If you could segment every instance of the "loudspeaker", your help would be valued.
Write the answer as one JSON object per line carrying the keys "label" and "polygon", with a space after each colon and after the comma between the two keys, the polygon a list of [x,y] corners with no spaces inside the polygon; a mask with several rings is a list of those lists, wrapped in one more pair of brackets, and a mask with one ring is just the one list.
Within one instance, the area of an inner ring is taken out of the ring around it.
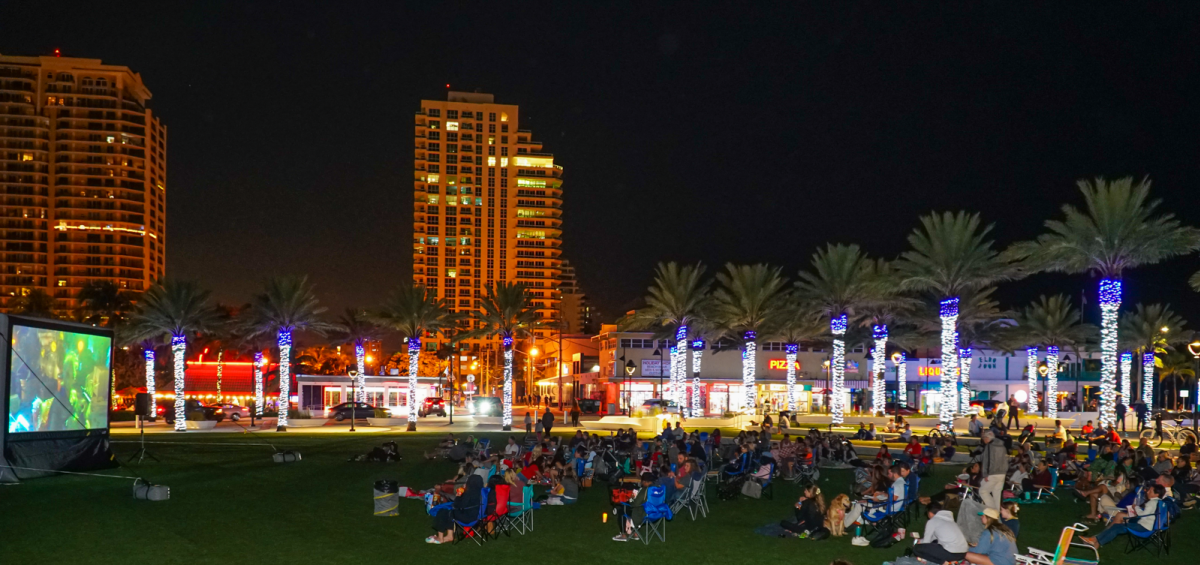
{"label": "loudspeaker", "polygon": [[146,393],[137,393],[135,399],[135,414],[148,418],[154,416],[153,411],[153,402],[150,394]]}

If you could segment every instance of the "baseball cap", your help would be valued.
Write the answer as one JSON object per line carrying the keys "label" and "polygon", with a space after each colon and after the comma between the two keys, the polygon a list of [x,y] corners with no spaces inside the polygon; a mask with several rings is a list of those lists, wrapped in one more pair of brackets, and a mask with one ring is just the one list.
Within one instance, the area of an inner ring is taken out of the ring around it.
{"label": "baseball cap", "polygon": [[978,515],[987,516],[998,521],[1000,518],[999,512],[995,509],[991,508],[987,508]]}

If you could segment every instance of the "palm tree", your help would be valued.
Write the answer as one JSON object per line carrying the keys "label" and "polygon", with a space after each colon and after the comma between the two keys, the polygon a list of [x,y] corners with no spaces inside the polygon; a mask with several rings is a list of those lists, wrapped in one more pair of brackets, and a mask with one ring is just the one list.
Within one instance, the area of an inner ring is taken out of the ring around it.
{"label": "palm tree", "polygon": [[488,289],[486,298],[482,303],[483,313],[477,316],[481,326],[477,332],[468,332],[472,335],[479,332],[501,336],[504,353],[503,386],[503,411],[502,424],[505,431],[511,430],[512,420],[513,372],[513,343],[515,339],[531,335],[533,327],[537,324],[538,316],[536,310],[530,308],[526,285],[519,283],[511,283],[500,281]]}
{"label": "palm tree", "polygon": [[251,303],[243,333],[248,337],[261,336],[274,334],[279,351],[279,398],[277,431],[286,431],[288,410],[290,406],[290,363],[294,332],[306,330],[324,336],[328,331],[341,329],[337,326],[322,321],[319,316],[327,310],[321,306],[306,276],[285,276],[273,278],[267,282],[263,293],[254,297]]}
{"label": "palm tree", "polygon": [[757,335],[773,330],[782,319],[787,301],[786,280],[779,268],[762,264],[739,266],[728,263],[725,272],[716,275],[721,286],[713,294],[714,317],[723,326],[737,333],[743,343],[742,367],[743,385],[745,396],[743,410],[753,414],[757,406],[756,375]]}
{"label": "palm tree", "polygon": [[672,398],[679,407],[685,406],[684,390],[687,376],[688,329],[704,322],[709,299],[708,290],[711,282],[702,278],[706,269],[702,264],[684,265],[670,262],[658,264],[653,285],[648,288],[647,307],[634,313],[633,317],[624,321],[621,325],[630,328],[640,328],[653,327],[670,331],[673,338],[670,354],[670,379],[672,390]]}
{"label": "palm tree", "polygon": [[451,312],[452,304],[450,300],[437,298],[436,292],[419,285],[401,286],[396,289],[371,319],[378,325],[396,332],[406,339],[408,352],[408,431],[417,431],[418,408],[417,389],[422,338],[427,334],[435,334],[455,326],[457,316]]}
{"label": "palm tree", "polygon": [[[1046,394],[1047,417],[1052,419],[1057,418],[1058,400],[1057,377],[1060,347],[1073,347],[1078,355],[1079,348],[1088,342],[1095,332],[1095,327],[1081,323],[1081,312],[1073,307],[1069,296],[1060,294],[1048,297],[1044,295],[1024,309],[1017,330],[1025,342],[1034,348],[1035,353],[1032,357],[1030,381],[1035,383],[1037,374],[1036,359],[1036,345],[1046,346],[1047,381]],[[1036,383],[1030,388],[1029,394],[1031,406],[1036,405]]]}
{"label": "palm tree", "polygon": [[[1184,329],[1186,321],[1171,310],[1170,305],[1152,304],[1145,306],[1137,303],[1134,310],[1122,316],[1119,323],[1122,336],[1120,344],[1125,349],[1140,353],[1142,357],[1142,383],[1141,400],[1150,409],[1154,407],[1154,368],[1162,363],[1159,357],[1166,354],[1169,349],[1189,341],[1191,332]],[[1150,410],[1147,410],[1144,424],[1149,425]]]}
{"label": "palm tree", "polygon": [[1093,273],[1100,276],[1099,299],[1101,310],[1101,394],[1100,421],[1106,428],[1115,422],[1116,378],[1118,343],[1118,317],[1121,301],[1123,272],[1129,268],[1155,263],[1200,249],[1200,230],[1183,226],[1169,213],[1155,214],[1160,200],[1149,200],[1150,180],[1146,178],[1135,184],[1130,176],[1113,182],[1098,178],[1093,181],[1081,180],[1077,183],[1084,197],[1085,209],[1080,210],[1071,205],[1063,205],[1063,220],[1046,221],[1049,232],[1032,241],[1016,245],[1013,250],[1016,256],[1031,259],[1034,264],[1047,270],[1069,273]]}
{"label": "palm tree", "polygon": [[793,413],[797,410],[795,385],[797,360],[800,344],[823,337],[828,328],[827,323],[793,292],[788,298],[783,317],[774,332],[775,337],[784,342],[785,349],[788,410]]}
{"label": "palm tree", "polygon": [[[871,328],[873,342],[871,346],[872,360],[872,414],[884,415],[886,406],[886,380],[885,375],[888,343],[893,325],[911,314],[912,310],[921,305],[919,301],[903,293],[900,286],[901,279],[890,262],[878,258],[870,267],[869,281],[871,285],[869,297],[857,308],[862,314],[862,324]],[[908,338],[907,332],[901,331],[901,340]]]}
{"label": "palm tree", "polygon": [[[959,416],[966,416],[969,412],[972,393],[970,386],[970,374],[973,363],[973,350],[992,348],[1005,336],[1013,325],[1012,314],[999,310],[999,303],[991,297],[996,287],[989,287],[960,294],[959,313],[956,325],[958,329],[959,379]],[[931,321],[935,316],[929,315],[924,318]],[[935,334],[938,328],[930,328]]]}
{"label": "palm tree", "polygon": [[115,282],[104,280],[88,281],[79,291],[76,297],[81,303],[78,312],[83,322],[110,328],[115,327],[123,323],[126,315],[133,307],[133,295],[122,290]]}
{"label": "palm tree", "polygon": [[365,378],[366,374],[365,355],[365,347],[368,342],[379,340],[380,329],[370,318],[365,311],[351,308],[347,308],[337,322],[345,330],[338,333],[337,343],[353,344],[355,351],[355,355],[357,374],[357,388],[356,401],[365,403]]}
{"label": "palm tree", "polygon": [[[262,417],[265,409],[265,397],[264,392],[263,371],[265,364],[263,350],[267,348],[267,343],[263,336],[248,337],[239,335],[239,347],[249,351],[253,351],[253,366],[255,397],[255,409],[257,417]],[[244,325],[243,321],[234,322],[234,326]]]}
{"label": "palm tree", "polygon": [[[1196,374],[1193,368],[1193,359],[1181,352],[1174,352],[1166,355],[1161,358],[1159,377],[1162,384],[1159,389],[1165,391],[1168,380],[1174,383],[1174,392],[1171,396],[1173,410],[1178,410],[1180,397],[1179,392],[1179,382],[1186,384],[1188,378],[1194,378]],[[1164,408],[1166,404],[1165,399],[1162,403]]]}
{"label": "palm tree", "polygon": [[[184,363],[188,337],[215,329],[219,323],[219,313],[211,300],[211,292],[201,289],[195,282],[166,279],[155,283],[141,296],[137,305],[130,317],[126,340],[133,342],[155,342],[164,338],[170,338],[173,361],[175,400],[175,431],[186,431]],[[154,386],[153,363],[153,348],[146,348],[147,388],[152,395]]]}
{"label": "palm tree", "polygon": [[57,317],[55,311],[59,309],[59,301],[43,289],[35,288],[20,296],[14,298],[9,302],[12,313],[16,314],[53,319]]}
{"label": "palm tree", "polygon": [[982,288],[1013,277],[1015,272],[1004,258],[992,248],[992,241],[987,239],[993,225],[982,226],[979,214],[960,213],[931,214],[920,218],[922,225],[907,238],[912,250],[903,253],[897,264],[905,289],[930,293],[939,300],[940,344],[942,360],[940,426],[945,432],[951,428],[958,403],[958,382],[959,375],[957,325],[961,295],[965,292]]}
{"label": "palm tree", "polygon": [[876,297],[878,288],[874,273],[874,263],[863,254],[857,245],[829,244],[826,249],[817,251],[812,258],[813,272],[800,271],[796,288],[798,296],[829,321],[829,327],[833,336],[830,372],[832,383],[832,395],[831,410],[833,423],[839,424],[844,421],[845,334],[851,317],[858,319],[858,309],[866,305]]}

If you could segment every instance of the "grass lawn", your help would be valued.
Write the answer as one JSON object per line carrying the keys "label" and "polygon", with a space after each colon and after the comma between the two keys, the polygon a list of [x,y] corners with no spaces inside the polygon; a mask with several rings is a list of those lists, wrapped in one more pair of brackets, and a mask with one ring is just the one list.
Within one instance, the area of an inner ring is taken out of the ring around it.
{"label": "grass lawn", "polygon": [[[848,537],[823,541],[769,538],[753,534],[754,528],[790,516],[798,487],[779,482],[774,500],[719,501],[710,489],[711,515],[694,523],[682,515],[669,524],[667,544],[620,543],[609,540],[616,533],[614,521],[602,525],[601,516],[609,506],[603,482],[582,493],[580,503],[565,507],[546,507],[536,512],[534,533],[489,542],[482,549],[472,543],[434,547],[421,542],[432,530],[419,500],[401,500],[401,516],[386,518],[372,516],[372,483],[380,478],[398,479],[402,485],[424,488],[454,473],[450,462],[428,462],[420,456],[441,434],[308,434],[293,432],[260,436],[183,434],[153,436],[154,440],[190,443],[149,446],[162,462],[106,471],[112,474],[139,474],[172,488],[170,501],[153,503],[132,499],[130,481],[80,476],[62,476],[28,481],[16,486],[0,487],[0,535],[5,563],[174,564],[256,564],[417,563],[448,558],[525,565],[535,560],[577,564],[666,563],[828,563],[836,557],[858,564],[877,564],[901,554],[906,543],[884,550],[851,546]],[[1052,550],[1062,526],[1083,516],[1086,508],[1066,497],[1062,502],[1023,507],[1020,545]],[[1175,528],[1171,561],[1200,553],[1200,521],[1189,511]],[[398,442],[406,461],[391,465],[347,462],[350,456],[393,438]],[[1104,561],[1135,565],[1156,562],[1148,552],[1125,557],[1123,539],[1102,550]],[[267,440],[279,448],[300,450],[304,460],[291,464],[272,464],[270,447],[236,444]],[[823,471],[821,485],[829,499],[847,487],[851,475],[845,471]],[[931,494],[958,469],[939,466],[937,476],[923,480],[922,490]],[[122,442],[113,449],[123,461],[136,446]]]}

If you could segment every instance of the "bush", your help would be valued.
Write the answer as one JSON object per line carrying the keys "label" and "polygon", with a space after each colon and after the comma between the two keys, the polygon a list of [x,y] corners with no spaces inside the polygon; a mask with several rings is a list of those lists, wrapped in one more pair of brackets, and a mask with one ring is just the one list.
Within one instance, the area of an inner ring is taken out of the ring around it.
{"label": "bush", "polygon": [[312,419],[312,416],[310,412],[306,410],[289,410],[288,415],[288,419]]}
{"label": "bush", "polygon": [[195,410],[187,412],[186,416],[186,420],[191,421],[206,421],[207,418],[203,410]]}

